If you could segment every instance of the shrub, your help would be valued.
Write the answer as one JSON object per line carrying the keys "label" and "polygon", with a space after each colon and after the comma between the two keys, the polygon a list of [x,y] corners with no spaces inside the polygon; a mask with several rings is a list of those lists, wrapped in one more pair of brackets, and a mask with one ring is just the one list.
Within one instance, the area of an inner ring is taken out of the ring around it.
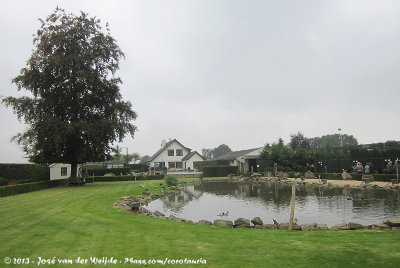
{"label": "shrub", "polygon": [[103,175],[105,176],[103,177],[114,177],[116,176],[112,173],[108,173]]}
{"label": "shrub", "polygon": [[8,185],[8,181],[3,177],[0,177],[0,186],[3,186]]}
{"label": "shrub", "polygon": [[167,185],[170,186],[178,184],[176,183],[178,182],[176,177],[172,175],[168,175],[164,177],[164,179]]}

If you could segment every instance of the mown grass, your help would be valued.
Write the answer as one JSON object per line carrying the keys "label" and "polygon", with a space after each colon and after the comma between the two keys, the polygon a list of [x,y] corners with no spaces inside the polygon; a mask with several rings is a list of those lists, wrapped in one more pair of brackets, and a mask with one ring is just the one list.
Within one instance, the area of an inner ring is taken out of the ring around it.
{"label": "mown grass", "polygon": [[[0,266],[4,265],[3,259],[7,257],[16,258],[29,258],[36,261],[37,257],[48,258],[65,258],[70,259],[96,257],[113,257],[123,261],[125,257],[144,260],[151,259],[202,259],[208,262],[203,267],[379,267],[398,267],[400,260],[400,234],[388,231],[340,231],[294,232],[274,230],[240,229],[226,229],[213,226],[209,227],[152,218],[128,213],[113,207],[114,202],[122,196],[138,195],[144,190],[138,186],[143,185],[155,193],[160,188],[153,188],[161,181],[138,181],[134,182],[101,182],[90,184],[84,187],[59,187],[8,197],[0,198]],[[87,265],[85,267],[99,267],[99,265]],[[195,267],[199,265],[182,265],[186,267]],[[120,264],[112,267],[124,266]]]}

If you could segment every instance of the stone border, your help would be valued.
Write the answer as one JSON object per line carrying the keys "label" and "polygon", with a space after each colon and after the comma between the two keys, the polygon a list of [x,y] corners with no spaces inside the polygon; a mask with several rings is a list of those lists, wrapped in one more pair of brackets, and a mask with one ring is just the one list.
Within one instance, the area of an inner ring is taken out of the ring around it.
{"label": "stone border", "polygon": [[[244,228],[267,229],[289,230],[289,222],[270,224],[264,224],[262,220],[258,217],[253,218],[251,221],[244,218],[237,218],[234,222],[227,220],[218,219],[211,222],[207,220],[201,220],[195,223],[193,221],[171,215],[167,217],[162,213],[158,211],[153,212],[146,209],[143,206],[154,200],[165,196],[165,194],[151,193],[146,189],[140,197],[130,196],[121,197],[114,205],[114,207],[138,214],[161,219],[166,219],[181,222],[186,222],[194,224],[209,226],[219,226],[229,228]],[[374,224],[366,226],[358,223],[336,224],[329,229],[333,230],[358,230],[362,229],[381,230],[391,230],[396,232],[400,232],[400,218],[394,218],[378,224]],[[304,184],[310,184],[322,186],[327,186],[331,184],[331,181],[327,185],[319,180],[313,179],[302,180],[300,179],[281,179],[274,177],[268,178],[257,176],[253,176],[254,174],[250,177],[235,177],[227,180],[237,182],[256,183],[272,181],[291,184],[294,182],[298,182]],[[325,224],[312,223],[298,225],[297,222],[292,224],[292,230],[299,231],[312,231],[327,230],[330,228]],[[191,181],[179,184],[170,188],[172,191],[168,193],[176,194],[180,192],[185,185],[192,185],[196,183]],[[334,185],[341,187],[352,187],[345,184],[338,185],[334,183]]]}

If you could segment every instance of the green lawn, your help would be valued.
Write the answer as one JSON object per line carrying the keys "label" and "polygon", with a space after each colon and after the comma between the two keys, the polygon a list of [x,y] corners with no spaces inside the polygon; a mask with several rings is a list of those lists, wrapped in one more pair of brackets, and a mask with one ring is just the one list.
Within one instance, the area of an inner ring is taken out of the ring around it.
{"label": "green lawn", "polygon": [[[202,259],[207,261],[207,265],[178,265],[185,267],[353,267],[399,267],[400,259],[400,233],[385,231],[340,231],[294,232],[275,230],[241,229],[226,229],[218,227],[210,227],[157,219],[132,214],[113,208],[113,203],[122,196],[139,195],[143,189],[138,186],[143,184],[155,193],[158,188],[153,188],[161,181],[138,181],[136,182],[101,182],[89,184],[84,187],[59,187],[8,197],[0,198],[0,266],[4,266],[4,258],[28,258],[36,262],[38,257],[50,259],[70,259],[96,257],[113,257],[123,262],[125,258],[145,260],[152,259]],[[57,265],[40,265],[44,267],[53,267]],[[33,267],[33,265],[25,265],[22,267]],[[153,265],[160,268],[163,265]],[[70,264],[63,267],[72,267]],[[91,267],[100,267],[98,264]]]}

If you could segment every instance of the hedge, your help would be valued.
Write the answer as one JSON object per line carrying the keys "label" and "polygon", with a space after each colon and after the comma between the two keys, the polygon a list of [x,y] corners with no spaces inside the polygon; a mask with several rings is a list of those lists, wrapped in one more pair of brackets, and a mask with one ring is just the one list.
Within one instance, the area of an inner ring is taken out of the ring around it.
{"label": "hedge", "polygon": [[147,172],[149,167],[145,164],[129,164],[128,167],[130,170],[134,170],[136,172]]}
{"label": "hedge", "polygon": [[88,177],[85,178],[86,182],[90,183],[91,182],[103,182],[122,181],[126,181],[145,180],[162,180],[164,179],[164,175],[151,175],[147,176],[105,176],[107,177],[102,176]]}
{"label": "hedge", "polygon": [[123,174],[128,174],[130,173],[130,169],[128,168],[113,168],[107,169],[101,168],[103,169],[88,169],[88,172],[89,176],[104,176],[105,174],[112,173],[118,176],[118,175]]}
{"label": "hedge", "polygon": [[[397,175],[396,174],[354,174],[350,173],[350,174],[353,178],[353,180],[356,180],[361,181],[363,176],[364,175],[373,175],[374,179],[374,181],[391,182],[391,180],[396,179],[397,179]],[[342,180],[342,173],[314,173],[315,177],[323,179],[332,180]]]}
{"label": "hedge", "polygon": [[228,166],[230,161],[228,160],[207,160],[203,161],[195,161],[194,164],[193,163],[195,169],[197,169],[202,172],[204,167],[219,166]]}
{"label": "hedge", "polygon": [[50,170],[47,165],[27,164],[0,164],[0,177],[4,177],[8,181],[15,180],[21,182],[35,182],[39,181],[50,180]]}
{"label": "hedge", "polygon": [[68,183],[68,179],[61,179],[63,180],[42,181],[22,184],[3,186],[0,187],[0,197],[10,196],[13,195],[30,192],[43,189],[54,187],[62,185],[66,185]]}
{"label": "hedge", "polygon": [[229,174],[238,174],[238,166],[204,166],[203,169],[203,176],[206,177],[223,177],[228,175]]}

